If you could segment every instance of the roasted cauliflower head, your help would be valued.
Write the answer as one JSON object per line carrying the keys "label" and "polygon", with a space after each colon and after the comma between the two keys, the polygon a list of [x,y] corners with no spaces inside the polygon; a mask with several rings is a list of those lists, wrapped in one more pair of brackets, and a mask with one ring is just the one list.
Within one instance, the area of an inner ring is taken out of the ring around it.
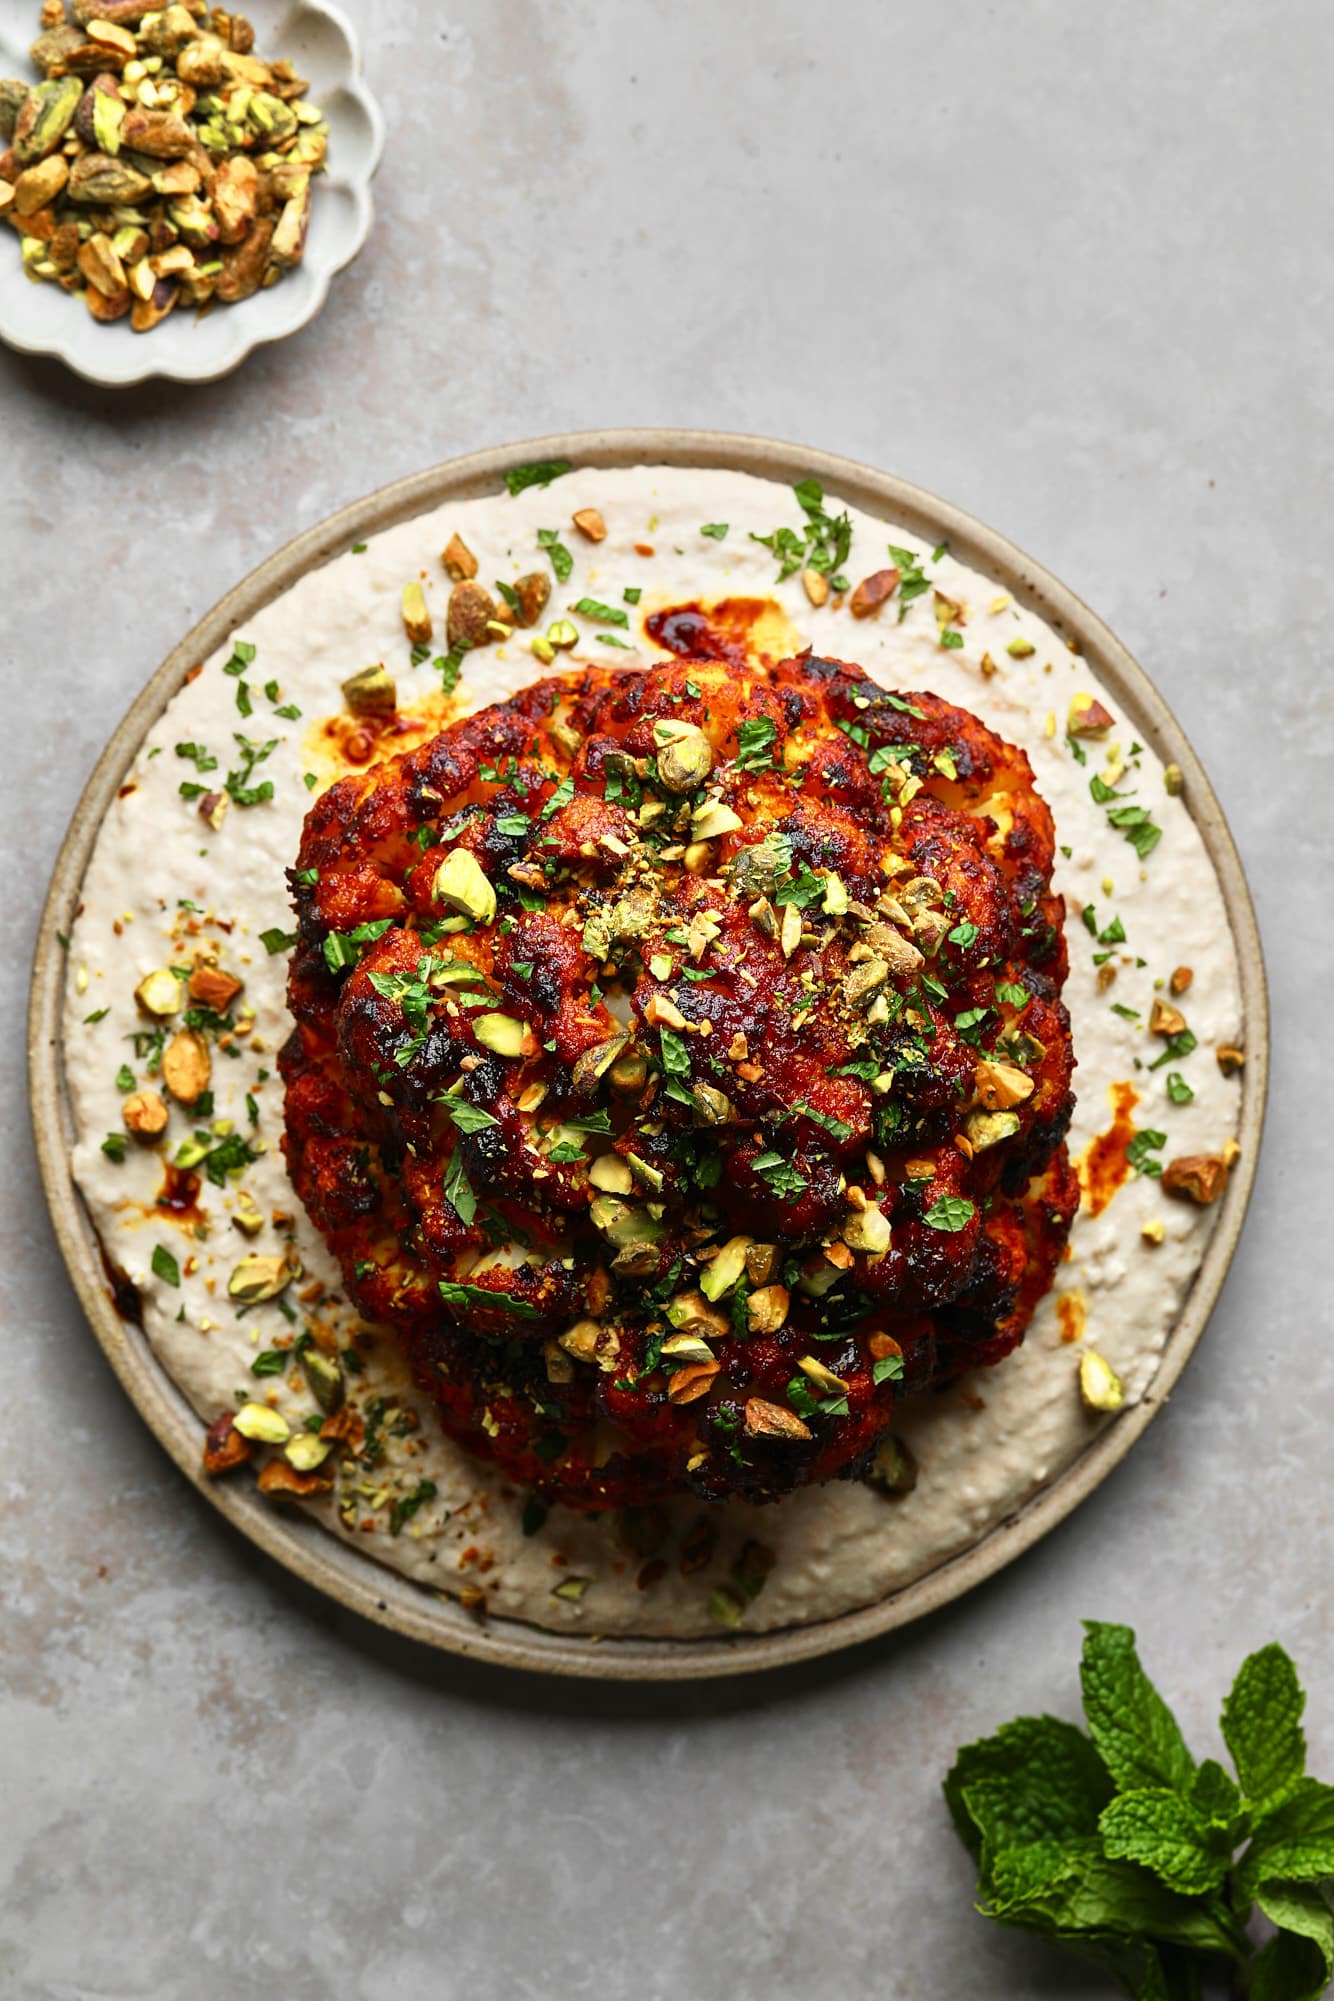
{"label": "roasted cauliflower head", "polygon": [[757,1500],[872,1466],[896,1400],[1001,1357],[1017,1343],[1060,1258],[1078,1193],[1062,1141],[1073,1105],[1061,903],[1051,892],[1052,822],[1024,754],[934,695],[888,693],[853,665],[807,656],[744,669],[693,658],[648,670],[594,667],[543,681],[446,729],[426,746],[336,784],[313,805],[291,881],[300,925],[288,992],[296,1026],[282,1054],[289,1172],[362,1314],[394,1330],[453,1438],[548,1497],[588,1508],[649,1502],[679,1492]]}

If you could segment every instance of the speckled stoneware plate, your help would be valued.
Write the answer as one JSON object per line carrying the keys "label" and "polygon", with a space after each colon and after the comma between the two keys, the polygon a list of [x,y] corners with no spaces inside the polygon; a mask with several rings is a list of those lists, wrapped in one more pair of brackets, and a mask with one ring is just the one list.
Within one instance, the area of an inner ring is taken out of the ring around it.
{"label": "speckled stoneware plate", "polygon": [[[29,1019],[31,1096],[37,1151],[57,1237],[81,1303],[121,1383],[182,1472],[239,1531],[298,1576],[347,1607],[427,1645],[500,1665],[594,1678],[685,1679],[774,1667],[847,1647],[914,1620],[969,1589],[1026,1550],[1090,1494],[1132,1447],[1172,1390],[1204,1329],[1238,1240],[1255,1171],[1265,1102],[1269,1034],[1264,971],[1255,917],[1236,849],[1203,769],[1170,711],[1126,650],[1072,593],[1007,541],[960,510],[902,481],[839,457],[764,440],[705,432],[641,430],[550,437],[471,455],[381,489],[298,537],[222,598],[159,668],[113,735],[81,799],[57,862],[38,937]],[[1145,1397],[1104,1430],[1054,1482],[973,1546],[877,1604],[802,1628],[705,1640],[591,1640],[497,1620],[479,1626],[465,1612],[343,1545],[313,1522],[279,1512],[248,1484],[205,1481],[200,1470],[200,1421],[155,1360],[141,1331],[118,1316],[108,1289],[95,1237],[69,1173],[71,1117],[63,1080],[60,1011],[66,962],[56,933],[69,928],[97,830],[143,739],[194,664],[212,654],[236,627],[349,545],[450,501],[496,491],[507,467],[556,457],[588,466],[666,465],[726,468],[788,483],[813,475],[842,500],[949,545],[1073,640],[1155,753],[1183,768],[1188,804],[1218,876],[1238,954],[1247,1053],[1238,1136],[1242,1147],[1204,1256]]]}
{"label": "speckled stoneware plate", "polygon": [[[81,299],[52,283],[32,283],[21,267],[18,237],[7,227],[0,231],[0,339],[23,352],[56,357],[85,379],[106,387],[127,387],[156,377],[199,383],[215,380],[238,366],[255,348],[288,337],[311,322],[326,301],[333,277],[353,260],[365,242],[372,223],[371,183],[384,146],[384,119],[364,83],[359,37],[344,13],[326,0],[246,0],[245,12],[255,25],[257,54],[290,59],[311,85],[309,97],[329,121],[328,169],[316,180],[307,248],[302,263],[277,285],[234,307],[220,307],[203,316],[179,309],[148,334],[134,334],[127,319],[107,325],[93,321]],[[0,75],[39,80],[27,51],[39,32],[37,0],[0,0]]]}

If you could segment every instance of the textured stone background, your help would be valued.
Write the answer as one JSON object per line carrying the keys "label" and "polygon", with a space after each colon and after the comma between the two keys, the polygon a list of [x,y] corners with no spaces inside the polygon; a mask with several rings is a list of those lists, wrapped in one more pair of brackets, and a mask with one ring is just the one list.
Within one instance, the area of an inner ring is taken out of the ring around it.
{"label": "textured stone background", "polygon": [[[1334,565],[1329,558],[1331,232],[1320,222],[1334,16],[1318,5],[956,0],[948,9],[703,0],[350,0],[392,128],[373,239],[314,327],[217,386],[102,395],[51,366],[0,354],[0,542],[5,558],[4,681],[18,753],[0,797],[8,872],[0,1282],[4,1305],[0,1992],[14,2001],[225,2001],[254,1987],[292,2001],[635,1995],[640,1999],[1093,1994],[1061,1960],[970,1915],[970,1878],[938,1800],[953,1747],[1022,1708],[1072,1712],[1081,1615],[1129,1618],[1203,1751],[1212,1749],[1215,1700],[1244,1650],[1279,1634],[1305,1666],[1320,1764],[1334,1768],[1334,1631],[1331,1626],[1328,1065]],[[1048,1542],[965,1602],[885,1645],[767,1681],[661,1694],[503,1679],[402,1649],[312,1600],[225,1531],[178,1478],[113,1384],[59,1268],[28,1153],[20,1036],[29,943],[50,863],[96,751],[153,665],[212,600],[287,537],[373,485],[467,448],[571,425],[707,424],[798,438],[871,460],[952,497],[1028,546],[1108,617],[1166,692],[1215,778],[1255,887],[1275,998],[1270,1130],[1251,1218],[1224,1299],[1179,1395],[1126,1465]]]}

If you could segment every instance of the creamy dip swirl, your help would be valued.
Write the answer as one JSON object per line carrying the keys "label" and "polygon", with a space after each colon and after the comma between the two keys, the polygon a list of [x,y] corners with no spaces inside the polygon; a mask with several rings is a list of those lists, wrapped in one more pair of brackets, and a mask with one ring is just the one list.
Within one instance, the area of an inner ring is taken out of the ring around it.
{"label": "creamy dip swirl", "polygon": [[[152,1350],[206,1424],[249,1400],[273,1407],[296,1432],[319,1415],[290,1347],[314,1323],[348,1358],[350,1399],[370,1431],[370,1448],[342,1459],[332,1492],[299,1504],[364,1554],[487,1613],[590,1634],[692,1637],[737,1624],[754,1631],[822,1619],[882,1599],[978,1540],[1068,1467],[1103,1423],[1080,1400],[1079,1358],[1094,1349],[1122,1379],[1128,1406],[1147,1392],[1217,1212],[1166,1198],[1152,1166],[1187,1153],[1218,1153],[1238,1123],[1238,1081],[1223,1075],[1213,1051],[1239,1042],[1241,992],[1220,888],[1186,805],[1080,656],[996,583],[905,531],[851,509],[850,584],[894,564],[901,587],[875,615],[855,620],[842,592],[818,608],[756,536],[805,532],[808,518],[790,488],[727,470],[630,468],[573,471],[549,486],[456,502],[387,531],[295,584],[189,678],[144,742],[95,844],[70,945],[64,1045],[77,1131],[74,1172],[109,1256],[139,1290]],[[1077,1105],[1069,1143],[1087,1182],[1065,1265],[1016,1354],[895,1416],[915,1486],[892,1496],[859,1482],[801,1491],[767,1507],[678,1505],[643,1521],[544,1509],[444,1438],[388,1338],[362,1326],[339,1290],[339,1273],[285,1177],[276,1053],[288,1033],[283,938],[293,923],[285,879],[314,793],[347,768],[340,684],[379,662],[395,680],[409,733],[380,739],[386,755],[547,672],[525,633],[467,654],[449,700],[436,666],[443,640],[414,662],[400,614],[403,586],[420,581],[439,636],[451,587],[439,556],[454,534],[469,546],[488,587],[549,566],[541,531],[553,531],[573,561],[542,621],[568,617],[581,635],[571,659],[649,665],[664,654],[647,629],[656,612],[740,597],[773,601],[752,633],[772,653],[801,648],[856,661],[885,686],[935,690],[1026,750],[1057,827],[1056,889],[1067,898]],[[202,951],[245,982],[221,1044],[211,1034],[212,1110],[204,1117],[171,1100],[169,1130],[155,1145],[117,1138],[129,1091],[162,1088],[153,1020],[135,1004],[135,988],[153,970],[190,966]],[[303,1272],[278,1298],[246,1306],[228,1297],[228,1281],[242,1257],[291,1253]],[[1176,1005],[1190,1032],[1172,1045],[1148,1023],[1178,968],[1192,975]],[[1071,701],[1099,699],[1115,718],[1103,738],[1067,736]],[[212,827],[190,789],[219,787],[231,772],[240,797]],[[583,509],[600,510],[607,537],[592,543],[570,521]],[[764,1588],[750,1595],[754,1542],[773,1555]],[[167,1173],[184,1144],[193,1167],[198,1189]],[[582,600],[623,615],[624,623],[575,609]]]}

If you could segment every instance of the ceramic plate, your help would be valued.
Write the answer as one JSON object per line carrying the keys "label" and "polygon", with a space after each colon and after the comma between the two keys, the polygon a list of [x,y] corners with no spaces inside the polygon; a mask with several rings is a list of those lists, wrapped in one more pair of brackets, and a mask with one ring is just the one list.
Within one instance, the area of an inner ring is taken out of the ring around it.
{"label": "ceramic plate", "polygon": [[[469,456],[383,488],[302,535],[262,565],[215,606],[160,667],[113,735],[83,795],[56,865],[38,939],[29,1017],[31,1101],[40,1166],[61,1250],[88,1318],[124,1388],[187,1478],[253,1543],[337,1602],[427,1645],[501,1665],[595,1678],[679,1679],[764,1669],[850,1646],[922,1616],[985,1579],[1038,1540],[1101,1483],[1141,1435],[1171,1391],[1203,1331],[1236,1246],[1255,1171],[1267,1084],[1268,1028],[1264,972],[1253,909],[1234,844],[1204,772],[1172,714],[1123,646],[1075,596],[1014,546],[957,508],[903,482],[845,459],[780,443],[705,432],[642,430],[548,437]],[[789,484],[813,475],[837,498],[912,529],[929,544],[947,540],[958,558],[987,573],[1073,641],[1157,756],[1183,768],[1187,801],[1221,886],[1238,957],[1247,1055],[1238,1132],[1241,1148],[1205,1252],[1146,1396],[1095,1437],[1081,1456],[1008,1520],[928,1574],[876,1604],[801,1628],[698,1640],[591,1640],[497,1620],[484,1624],[336,1540],[312,1521],[278,1512],[248,1484],[206,1481],[200,1469],[200,1421],[155,1360],[141,1331],[115,1312],[91,1226],[70,1176],[71,1117],[64,1088],[60,1020],[65,964],[57,933],[68,928],[100,822],[140,744],[194,663],[211,655],[237,627],[307,574],[359,541],[448,501],[496,491],[506,468],[555,457],[594,467],[652,464],[728,468]]]}

